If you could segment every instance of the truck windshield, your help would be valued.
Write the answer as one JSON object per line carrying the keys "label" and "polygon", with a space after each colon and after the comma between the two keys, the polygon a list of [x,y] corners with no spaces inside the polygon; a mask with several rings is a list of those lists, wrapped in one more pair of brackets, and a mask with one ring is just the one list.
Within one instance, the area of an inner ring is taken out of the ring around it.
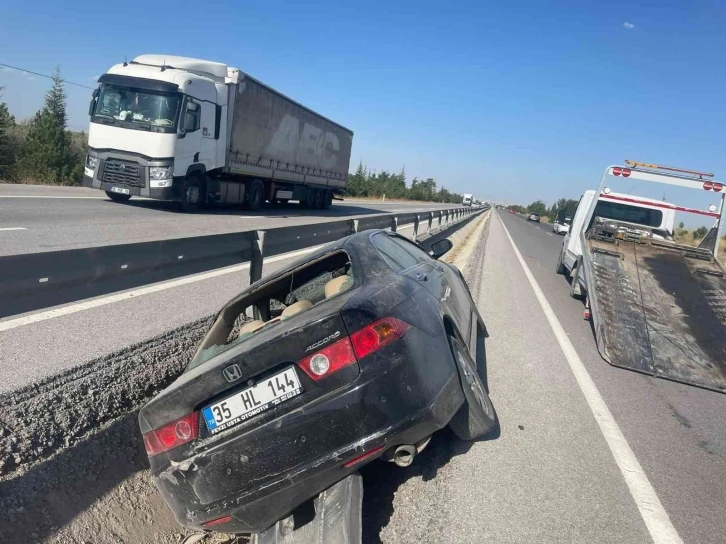
{"label": "truck windshield", "polygon": [[656,228],[660,227],[664,216],[660,210],[645,208],[601,200],[599,200],[596,207],[593,217],[600,217]]}
{"label": "truck windshield", "polygon": [[157,131],[170,132],[175,132],[177,123],[180,95],[112,85],[103,85],[95,107],[93,121],[106,123],[109,119],[119,123],[126,127],[150,130],[153,126]]}

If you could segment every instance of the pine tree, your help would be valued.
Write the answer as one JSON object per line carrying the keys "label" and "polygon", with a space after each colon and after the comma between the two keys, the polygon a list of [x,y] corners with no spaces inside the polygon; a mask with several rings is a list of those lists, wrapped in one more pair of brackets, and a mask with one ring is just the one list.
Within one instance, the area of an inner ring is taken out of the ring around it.
{"label": "pine tree", "polygon": [[28,128],[28,133],[21,150],[20,167],[21,172],[27,177],[32,177],[40,181],[46,181],[56,183],[70,182],[74,160],[74,156],[71,149],[71,139],[66,129],[67,120],[66,105],[66,96],[63,85],[64,81],[60,74],[60,69],[58,66],[53,77],[53,85],[46,95],[44,108],[36,113]]}
{"label": "pine tree", "polygon": [[[10,113],[7,106],[4,102],[0,102],[0,179],[7,177],[10,170],[14,165],[15,159],[14,147],[12,141],[10,131],[15,126],[15,119]],[[0,91],[2,91],[3,87],[0,87]]]}

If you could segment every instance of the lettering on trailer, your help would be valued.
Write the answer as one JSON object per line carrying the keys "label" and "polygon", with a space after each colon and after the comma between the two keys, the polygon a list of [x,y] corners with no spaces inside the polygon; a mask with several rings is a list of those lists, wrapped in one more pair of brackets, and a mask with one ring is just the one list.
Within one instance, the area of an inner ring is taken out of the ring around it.
{"label": "lettering on trailer", "polygon": [[325,132],[321,129],[307,122],[303,126],[301,131],[299,119],[287,113],[273,136],[271,141],[266,150],[266,156],[282,157],[289,162],[298,164],[317,165],[324,169],[333,169],[336,165],[340,148],[340,142],[338,136],[331,132]]}

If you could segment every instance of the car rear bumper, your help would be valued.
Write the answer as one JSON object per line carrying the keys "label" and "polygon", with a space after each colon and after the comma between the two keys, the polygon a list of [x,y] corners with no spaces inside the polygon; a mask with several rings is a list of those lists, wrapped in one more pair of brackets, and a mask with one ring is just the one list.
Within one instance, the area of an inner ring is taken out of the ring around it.
{"label": "car rear bumper", "polygon": [[[429,352],[429,356],[417,364],[418,357],[400,358],[402,348],[385,356],[386,361],[368,361],[368,367],[386,368],[382,373],[364,368],[357,380],[309,406],[289,413],[258,428],[220,443],[219,447],[207,450],[155,473],[155,482],[181,525],[201,530],[205,522],[232,515],[232,520],[213,528],[224,533],[251,533],[263,531],[288,515],[298,506],[396,445],[416,443],[446,425],[464,401],[459,381],[447,344],[439,339],[413,348],[415,352]],[[360,463],[349,467],[343,465],[377,449],[381,450]],[[409,349],[423,335],[419,332],[408,339]],[[446,361],[436,361],[436,357],[447,357]]]}

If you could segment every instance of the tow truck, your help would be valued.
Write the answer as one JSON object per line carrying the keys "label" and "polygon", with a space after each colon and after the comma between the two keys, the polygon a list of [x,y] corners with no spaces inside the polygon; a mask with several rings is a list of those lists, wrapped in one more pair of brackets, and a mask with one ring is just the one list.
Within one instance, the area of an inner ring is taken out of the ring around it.
{"label": "tow truck", "polygon": [[[710,173],[627,160],[624,165],[607,166],[597,191],[588,191],[581,199],[569,232],[565,237],[556,268],[558,273],[571,276],[571,296],[585,299],[585,318],[592,320],[599,353],[610,364],[654,376],[726,393],[726,271],[718,256],[724,214],[725,186]],[[712,204],[705,210],[611,191],[607,183],[617,178],[669,185],[702,191],[720,198],[718,204]],[[675,241],[673,224],[676,210],[714,219],[715,223],[696,248]]]}

